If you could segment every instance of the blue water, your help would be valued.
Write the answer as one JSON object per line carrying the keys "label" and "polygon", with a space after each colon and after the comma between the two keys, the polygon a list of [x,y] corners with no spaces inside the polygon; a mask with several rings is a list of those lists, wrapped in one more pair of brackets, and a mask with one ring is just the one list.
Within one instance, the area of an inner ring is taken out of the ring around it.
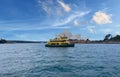
{"label": "blue water", "polygon": [[120,77],[120,44],[76,44],[76,46],[71,48],[48,48],[44,47],[44,44],[39,44],[40,43],[36,44],[0,44],[0,77]]}

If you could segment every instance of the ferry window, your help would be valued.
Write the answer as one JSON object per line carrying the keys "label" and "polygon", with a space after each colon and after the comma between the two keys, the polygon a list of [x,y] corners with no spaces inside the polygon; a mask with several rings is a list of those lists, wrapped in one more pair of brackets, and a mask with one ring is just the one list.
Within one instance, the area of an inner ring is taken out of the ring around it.
{"label": "ferry window", "polygon": [[68,43],[61,43],[64,45],[68,45]]}

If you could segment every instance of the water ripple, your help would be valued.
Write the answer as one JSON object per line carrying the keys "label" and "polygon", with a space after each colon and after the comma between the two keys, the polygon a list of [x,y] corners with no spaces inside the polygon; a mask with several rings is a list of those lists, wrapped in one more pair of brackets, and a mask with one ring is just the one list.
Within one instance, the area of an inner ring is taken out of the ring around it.
{"label": "water ripple", "polygon": [[72,48],[46,48],[44,45],[46,44],[1,44],[0,47],[0,77],[120,77],[120,45],[118,44],[76,44],[76,46]]}

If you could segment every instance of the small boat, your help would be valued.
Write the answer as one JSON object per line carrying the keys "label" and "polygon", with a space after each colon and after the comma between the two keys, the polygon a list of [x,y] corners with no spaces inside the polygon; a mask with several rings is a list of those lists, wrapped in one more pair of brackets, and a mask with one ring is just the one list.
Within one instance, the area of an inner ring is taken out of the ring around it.
{"label": "small boat", "polygon": [[47,43],[45,46],[46,47],[74,47],[75,45],[71,43],[67,40],[67,37],[62,37],[58,38],[52,39],[48,42]]}

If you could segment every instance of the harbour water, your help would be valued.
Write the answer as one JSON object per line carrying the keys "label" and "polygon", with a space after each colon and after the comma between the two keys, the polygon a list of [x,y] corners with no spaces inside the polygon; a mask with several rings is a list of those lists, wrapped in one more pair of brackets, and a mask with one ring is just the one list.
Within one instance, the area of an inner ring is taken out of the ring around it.
{"label": "harbour water", "polygon": [[26,44],[0,44],[0,77],[120,77],[120,44],[76,44],[75,47],[61,48],[48,48],[44,46],[46,44],[34,43]]}

